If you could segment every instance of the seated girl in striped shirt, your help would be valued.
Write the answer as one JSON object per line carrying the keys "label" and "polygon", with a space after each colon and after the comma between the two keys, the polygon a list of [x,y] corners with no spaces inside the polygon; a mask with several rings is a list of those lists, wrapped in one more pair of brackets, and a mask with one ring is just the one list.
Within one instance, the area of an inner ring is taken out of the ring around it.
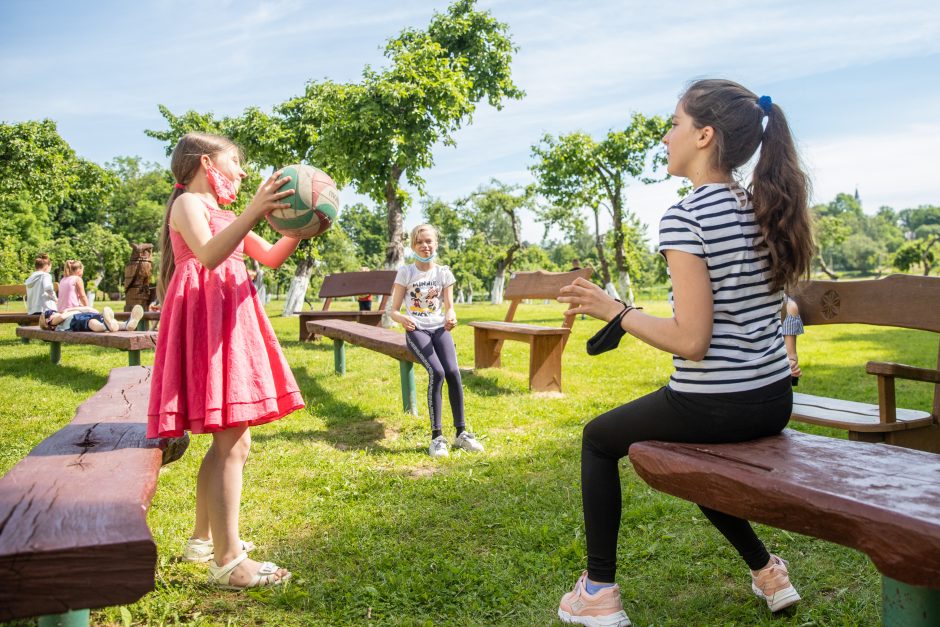
{"label": "seated girl in striped shirt", "polygon": [[[621,498],[618,463],[635,441],[656,440],[695,443],[739,442],[779,433],[788,422],[792,404],[791,371],[780,326],[784,292],[808,272],[813,248],[807,204],[808,181],[800,165],[783,111],[766,96],[760,96],[728,80],[703,80],[693,83],[678,101],[670,130],[663,139],[668,155],[668,173],[690,179],[694,191],[664,213],[659,230],[659,250],[667,260],[672,286],[672,317],[657,318],[614,300],[592,283],[580,279],[563,289],[558,301],[575,304],[565,315],[587,314],[606,321],[618,320],[620,330],[673,355],[675,371],[665,387],[597,417],[585,427],[582,444],[582,492],[589,568],[562,599],[558,613],[563,621],[591,625],[628,625],[615,580],[617,538],[620,524]],[[727,538],[750,568],[752,590],[776,612],[800,600],[789,580],[786,562],[768,552],[747,521],[702,507],[703,514]],[[746,188],[737,182],[736,172],[760,149],[750,184]]]}

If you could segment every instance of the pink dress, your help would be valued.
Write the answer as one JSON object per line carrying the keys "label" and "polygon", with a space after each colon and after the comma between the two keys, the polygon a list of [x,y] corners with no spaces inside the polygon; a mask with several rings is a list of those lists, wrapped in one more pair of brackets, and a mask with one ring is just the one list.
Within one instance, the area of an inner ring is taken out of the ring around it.
{"label": "pink dress", "polygon": [[57,311],[63,311],[68,308],[83,306],[79,298],[77,284],[81,281],[81,277],[74,275],[70,275],[62,278],[59,284],[59,294],[57,304]]}
{"label": "pink dress", "polygon": [[[171,229],[170,234],[176,266],[167,288],[162,309],[151,384],[147,437],[179,437],[187,430],[195,434],[208,433],[236,426],[253,426],[273,421],[304,407],[303,399],[246,269],[242,244],[214,270],[208,270],[198,261],[180,234]],[[210,230],[214,236],[236,218],[233,212],[210,208]]]}

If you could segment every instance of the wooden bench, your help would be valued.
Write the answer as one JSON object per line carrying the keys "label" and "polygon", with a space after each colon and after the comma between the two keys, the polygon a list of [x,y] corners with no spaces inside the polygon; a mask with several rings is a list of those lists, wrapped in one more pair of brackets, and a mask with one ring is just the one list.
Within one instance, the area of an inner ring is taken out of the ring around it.
{"label": "wooden bench", "polygon": [[[307,341],[317,339],[307,326],[307,322],[315,320],[332,319],[341,319],[374,326],[380,325],[387,301],[392,291],[396,273],[393,269],[376,271],[339,273],[327,275],[318,293],[319,298],[325,299],[322,310],[298,312],[300,317],[299,324],[300,341]],[[374,294],[383,296],[376,311],[365,311],[331,310],[330,306],[335,298],[364,295],[365,294]]]}
{"label": "wooden bench", "polygon": [[36,616],[69,614],[64,624],[88,624],[88,609],[133,603],[153,589],[158,554],[146,520],[161,466],[181,457],[188,444],[188,437],[152,440],[145,438],[151,369],[137,366],[113,369],[105,386],[79,407],[71,423],[44,440],[0,479],[0,621]]}
{"label": "wooden bench", "polygon": [[[837,439],[785,430],[782,434],[745,443],[727,444],[682,444],[651,441],[632,444],[628,455],[638,474],[653,488],[731,515],[834,542],[867,553],[883,577],[883,617],[885,625],[940,625],[940,455],[887,445]],[[799,564],[793,564],[794,584],[799,589]],[[847,573],[845,585],[850,585],[853,577]]]}
{"label": "wooden bench", "polygon": [[[847,430],[850,438],[855,440],[886,443],[940,453],[940,350],[936,369],[869,361],[865,371],[878,377],[878,404],[868,404],[805,394],[794,394],[793,420]],[[893,275],[882,279],[853,281],[810,281],[802,283],[792,296],[799,306],[801,318],[806,325],[854,323],[915,329],[940,333],[940,278],[908,275]],[[897,408],[895,396],[895,378],[931,383],[934,387],[932,411],[923,411]],[[806,374],[812,376],[811,368]]]}
{"label": "wooden bench", "polygon": [[588,267],[573,271],[560,273],[540,271],[515,273],[510,279],[505,294],[511,303],[504,321],[477,321],[469,323],[474,329],[474,348],[475,368],[500,367],[502,343],[506,340],[525,342],[530,345],[529,374],[529,389],[533,391],[562,392],[562,354],[576,316],[567,316],[559,328],[512,322],[520,302],[525,299],[556,299],[562,286],[571,284],[578,277],[589,279],[594,269]]}
{"label": "wooden bench", "polygon": [[334,359],[334,369],[337,375],[344,375],[346,370],[345,347],[346,342],[393,357],[399,362],[401,381],[403,410],[417,415],[417,405],[413,365],[417,360],[406,344],[405,334],[388,329],[363,324],[347,320],[316,320],[307,322],[309,332],[333,339]]}
{"label": "wooden bench", "polygon": [[22,326],[15,329],[18,337],[29,339],[39,339],[50,343],[50,358],[53,364],[58,364],[61,358],[61,344],[86,344],[128,351],[128,363],[131,367],[140,365],[140,350],[155,349],[158,333],[154,331],[124,331],[100,333],[88,332],[58,331],[31,326],[27,327]]}

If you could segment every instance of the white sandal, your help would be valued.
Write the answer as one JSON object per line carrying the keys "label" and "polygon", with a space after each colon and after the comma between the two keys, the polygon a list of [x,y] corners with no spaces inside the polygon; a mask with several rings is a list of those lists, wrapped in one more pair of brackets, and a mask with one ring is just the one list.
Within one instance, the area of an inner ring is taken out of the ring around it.
{"label": "white sandal", "polygon": [[229,583],[232,571],[249,556],[244,551],[224,566],[218,566],[214,560],[207,562],[210,574],[209,581],[210,585],[224,589],[233,590],[241,590],[249,588],[273,586],[280,585],[291,578],[291,573],[287,572],[284,576],[278,578],[276,574],[280,567],[270,562],[263,562],[258,570],[247,584],[240,586],[233,585]]}
{"label": "white sandal", "polygon": [[[184,548],[183,554],[181,558],[184,561],[198,563],[204,563],[214,558],[214,546],[211,538],[205,540],[197,538],[190,538]],[[249,552],[256,548],[254,543],[247,541],[242,541],[242,551]]]}

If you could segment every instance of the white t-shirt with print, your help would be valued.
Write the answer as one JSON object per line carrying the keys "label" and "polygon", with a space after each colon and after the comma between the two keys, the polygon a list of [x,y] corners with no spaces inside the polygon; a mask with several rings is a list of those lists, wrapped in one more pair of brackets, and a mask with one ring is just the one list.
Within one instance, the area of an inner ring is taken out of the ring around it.
{"label": "white t-shirt with print", "polygon": [[405,287],[404,304],[407,313],[415,322],[418,329],[434,329],[444,326],[443,291],[455,283],[455,278],[448,266],[436,265],[426,271],[419,270],[414,263],[399,268],[394,283]]}

